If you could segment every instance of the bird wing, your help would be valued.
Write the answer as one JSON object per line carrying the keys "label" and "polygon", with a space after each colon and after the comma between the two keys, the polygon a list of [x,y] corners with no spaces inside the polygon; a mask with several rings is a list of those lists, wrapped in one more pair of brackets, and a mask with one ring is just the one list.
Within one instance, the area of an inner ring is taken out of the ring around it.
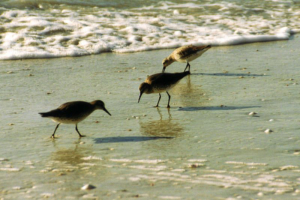
{"label": "bird wing", "polygon": [[188,46],[184,46],[177,49],[174,51],[176,52],[175,55],[177,55],[181,58],[179,59],[186,59],[193,55],[197,54],[200,51],[204,50],[207,46],[202,46],[186,45]]}
{"label": "bird wing", "polygon": [[48,112],[43,113],[39,113],[43,116],[41,117],[65,117],[68,112],[72,111],[72,109],[70,109],[72,106],[72,102],[68,102],[66,103],[65,103],[60,106],[56,109],[52,110]]}
{"label": "bird wing", "polygon": [[187,75],[189,74],[188,72],[184,72],[182,73],[168,73],[170,74],[163,73],[162,77],[161,78],[160,77],[158,81],[162,82],[163,83],[167,84],[169,83],[171,85],[175,84]]}
{"label": "bird wing", "polygon": [[76,101],[72,102],[68,102],[63,104],[56,109],[44,113],[40,113],[42,117],[51,117],[70,118],[68,117],[77,118],[82,118],[83,112],[85,116],[86,115],[89,115],[93,110],[93,106],[89,103],[81,101]]}
{"label": "bird wing", "polygon": [[154,82],[156,82],[157,79],[161,79],[161,78],[163,74],[164,73],[156,73],[158,74],[154,74],[147,77],[145,81],[146,83],[151,84]]}
{"label": "bird wing", "polygon": [[61,110],[62,114],[63,115],[67,117],[69,116],[76,117],[78,114],[79,113],[92,111],[93,110],[92,105],[89,104],[89,103],[82,101],[77,101],[75,102],[68,102],[61,105],[58,109],[59,110]]}
{"label": "bird wing", "polygon": [[189,73],[157,73],[159,74],[154,74],[148,77],[147,78],[145,82],[149,84],[162,85],[160,86],[172,85],[176,83],[188,74]]}

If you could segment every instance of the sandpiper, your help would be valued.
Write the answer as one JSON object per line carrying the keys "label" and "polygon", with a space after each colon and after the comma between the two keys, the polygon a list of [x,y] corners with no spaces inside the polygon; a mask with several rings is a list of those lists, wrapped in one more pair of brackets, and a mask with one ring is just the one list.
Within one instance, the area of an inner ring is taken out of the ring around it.
{"label": "sandpiper", "polygon": [[96,100],[91,102],[77,101],[68,102],[61,105],[61,106],[56,109],[49,111],[50,112],[38,113],[43,117],[47,117],[52,119],[53,121],[58,123],[51,137],[51,138],[55,138],[55,133],[61,123],[66,124],[75,124],[75,129],[79,135],[79,137],[84,137],[84,135],[81,135],[79,131],[78,132],[77,124],[83,120],[87,117],[94,111],[97,109],[99,109],[103,110],[110,115],[112,115],[106,110],[104,102],[100,100]]}
{"label": "sandpiper", "polygon": [[138,101],[139,104],[139,102],[143,93],[149,94],[154,93],[159,93],[159,98],[156,107],[158,107],[161,98],[161,94],[160,93],[165,91],[168,95],[169,99],[168,100],[168,106],[166,107],[170,108],[170,104],[169,106],[171,95],[167,92],[172,88],[183,78],[191,73],[188,70],[187,72],[177,73],[158,73],[147,77],[145,81],[139,86],[140,94]]}
{"label": "sandpiper", "polygon": [[166,58],[162,61],[163,65],[163,69],[162,72],[164,72],[167,66],[168,66],[174,62],[176,61],[179,62],[183,63],[187,63],[186,67],[184,71],[186,71],[188,67],[188,71],[190,71],[190,66],[189,62],[190,62],[202,55],[202,54],[210,48],[211,48],[211,45],[200,46],[188,45],[187,46],[183,46],[176,49]]}

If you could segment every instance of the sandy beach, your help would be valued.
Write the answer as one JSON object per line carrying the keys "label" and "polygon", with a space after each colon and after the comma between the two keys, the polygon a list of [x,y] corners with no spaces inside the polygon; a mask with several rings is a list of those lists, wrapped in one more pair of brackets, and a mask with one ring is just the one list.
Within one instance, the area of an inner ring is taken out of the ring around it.
{"label": "sandy beach", "polygon": [[[161,62],[173,49],[140,52],[127,54],[107,53],[82,57],[4,61],[0,61],[0,94],[1,120],[0,199],[72,199],[88,198],[93,199],[131,199],[135,198],[150,199],[300,199],[299,141],[300,114],[299,34],[287,41],[271,42],[232,46],[213,47],[199,58],[191,63],[191,75],[182,80],[171,92],[171,109],[166,108],[168,97],[163,92],[159,108],[154,108],[158,99],[158,94],[144,95],[138,104],[139,86],[148,75],[161,72],[162,68]],[[56,134],[58,138],[54,140],[50,139],[56,125],[49,119],[40,118],[39,112],[52,110],[65,102],[77,100],[90,101],[98,99],[103,100],[112,116],[108,116],[105,112],[97,111],[78,125],[80,132],[88,137],[78,139],[74,125],[61,125]],[[167,68],[166,72],[182,72],[186,64],[175,63]],[[96,187],[90,190],[80,189],[88,183]],[[257,114],[249,115],[252,111]]]}

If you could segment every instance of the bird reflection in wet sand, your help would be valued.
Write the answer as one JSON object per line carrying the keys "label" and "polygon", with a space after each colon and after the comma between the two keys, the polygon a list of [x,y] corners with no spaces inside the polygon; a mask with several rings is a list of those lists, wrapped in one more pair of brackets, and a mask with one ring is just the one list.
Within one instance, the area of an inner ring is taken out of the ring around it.
{"label": "bird reflection in wet sand", "polygon": [[179,98],[180,104],[182,107],[186,107],[186,106],[190,107],[191,106],[195,107],[204,106],[208,103],[209,103],[209,97],[206,93],[202,88],[203,87],[196,82],[198,81],[191,81],[191,79],[196,78],[192,76],[188,76],[185,80],[187,81],[186,82],[185,84],[183,80],[182,83],[175,87],[172,91],[173,94],[179,94],[177,95],[173,95],[176,97],[174,98]]}
{"label": "bird reflection in wet sand", "polygon": [[[82,179],[80,180],[90,179],[98,176],[97,180],[100,182],[105,182],[106,176],[110,177],[110,172],[109,168],[102,166],[102,159],[101,155],[95,153],[94,149],[89,145],[83,144],[81,139],[79,138],[77,142],[72,144],[68,143],[55,143],[56,140],[53,140],[53,144],[55,151],[51,154],[50,161],[46,164],[47,168],[45,170],[49,170],[59,176],[68,175],[70,180],[77,180]],[[70,191],[74,191],[78,190],[78,185],[74,184],[70,184],[66,185]]]}
{"label": "bird reflection in wet sand", "polygon": [[151,136],[155,136],[172,137],[180,135],[183,131],[183,129],[180,124],[181,123],[172,122],[172,118],[169,108],[168,111],[168,119],[163,120],[163,116],[159,108],[157,108],[158,113],[160,117],[160,119],[158,120],[149,121],[145,122],[140,121],[140,128],[143,135]]}
{"label": "bird reflection in wet sand", "polygon": [[[74,166],[79,166],[77,165],[86,162],[83,158],[85,157],[84,154],[84,149],[80,148],[80,138],[77,143],[76,141],[75,148],[71,149],[66,149],[64,148],[60,149],[52,154],[52,158],[54,161],[58,161],[59,163]],[[56,147],[55,139],[54,142],[54,146]],[[60,166],[63,167],[63,166],[64,165]]]}

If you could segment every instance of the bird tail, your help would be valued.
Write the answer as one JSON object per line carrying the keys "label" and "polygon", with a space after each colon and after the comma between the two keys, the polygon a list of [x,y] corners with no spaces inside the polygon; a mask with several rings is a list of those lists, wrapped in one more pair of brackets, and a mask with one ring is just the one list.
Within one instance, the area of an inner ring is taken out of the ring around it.
{"label": "bird tail", "polygon": [[38,113],[42,116],[40,117],[49,117],[49,113]]}
{"label": "bird tail", "polygon": [[186,71],[184,72],[176,73],[175,72],[173,76],[177,78],[173,79],[177,81],[176,82],[180,80],[185,77],[185,76],[190,75],[190,71]]}

